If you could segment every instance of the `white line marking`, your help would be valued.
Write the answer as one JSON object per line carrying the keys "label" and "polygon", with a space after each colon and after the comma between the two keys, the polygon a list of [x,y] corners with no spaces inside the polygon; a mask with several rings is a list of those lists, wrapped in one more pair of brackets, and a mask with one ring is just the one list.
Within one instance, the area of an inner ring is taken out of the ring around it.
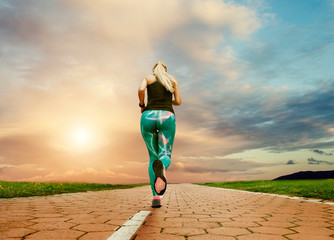
{"label": "white line marking", "polygon": [[257,192],[248,191],[244,190],[232,189],[225,188],[213,187],[214,188],[226,190],[235,191],[251,193],[265,195],[275,196],[280,197],[291,199],[299,200],[304,201],[316,203],[318,203],[330,205],[334,205],[334,202],[327,201],[315,199],[308,199],[301,197],[296,197],[285,195],[273,194],[269,193]]}
{"label": "white line marking", "polygon": [[124,223],[121,227],[117,229],[115,233],[110,236],[107,240],[129,240],[132,236],[138,229],[141,225],[145,219],[151,211],[138,211],[134,216],[130,217],[128,221]]}

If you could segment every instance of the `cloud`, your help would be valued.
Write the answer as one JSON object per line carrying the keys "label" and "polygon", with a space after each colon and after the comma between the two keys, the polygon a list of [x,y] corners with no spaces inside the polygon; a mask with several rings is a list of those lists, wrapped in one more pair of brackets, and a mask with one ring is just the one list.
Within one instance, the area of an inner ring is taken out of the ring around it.
{"label": "cloud", "polygon": [[270,164],[254,162],[252,161],[241,159],[230,159],[218,157],[202,156],[184,156],[178,159],[182,161],[172,162],[171,167],[167,170],[171,172],[180,171],[190,173],[220,173],[239,172],[243,172],[248,171],[265,166],[269,166]]}
{"label": "cloud", "polygon": [[247,8],[247,7],[241,5],[237,5],[233,3],[216,0],[196,0],[192,6],[191,11],[194,17],[201,22],[210,26],[218,26],[223,27],[227,29],[232,30],[233,34],[242,37],[248,36],[258,28],[260,24],[257,20],[256,12]]}
{"label": "cloud", "polygon": [[[137,182],[147,182],[147,176],[139,176],[125,173],[121,172],[117,173],[108,169],[97,169],[90,167],[85,168],[81,168],[74,170],[68,170],[64,172],[55,172],[51,171],[51,172],[42,171],[28,172],[28,174],[21,175],[15,178],[19,181],[38,181],[61,182],[84,182],[107,183],[105,182],[114,183],[124,183],[122,184]],[[12,171],[7,171],[6,174],[11,175]],[[17,169],[21,174],[23,169]],[[25,170],[31,170],[30,168]]]}
{"label": "cloud", "polygon": [[[328,58],[327,54],[333,51],[333,36],[331,32],[325,32],[324,30],[332,26],[332,20],[330,17],[325,22],[323,18],[323,13],[314,11],[314,19],[311,23],[304,25],[296,25],[293,21],[284,23],[275,21],[270,22],[267,26],[267,30],[271,37],[265,41],[260,41],[257,39],[253,39],[252,44],[248,47],[244,47],[239,56],[243,61],[241,67],[244,69],[245,77],[253,82],[260,83],[271,86],[281,86],[285,84],[293,89],[306,89],[314,85],[314,79],[318,79],[331,69],[329,65],[320,63],[324,59]],[[312,70],[307,67],[316,59],[319,61],[316,68]],[[332,13],[328,10],[327,15]]]}
{"label": "cloud", "polygon": [[[147,170],[148,159],[145,158],[147,151],[144,144],[140,138],[139,133],[133,134],[126,134],[122,136],[120,134],[116,141],[113,135],[113,141],[109,142],[105,145],[101,145],[94,149],[72,149],[69,141],[60,142],[57,144],[66,144],[62,148],[54,145],[59,140],[53,135],[29,134],[11,135],[0,138],[0,150],[1,154],[0,161],[1,174],[7,178],[13,180],[17,179],[30,178],[36,175],[47,180],[58,180],[62,177],[66,177],[66,179],[83,179],[85,173],[93,175],[95,170],[106,176],[110,176],[109,180],[115,182],[115,178],[121,181],[129,179],[125,174],[132,175],[134,180],[141,178],[146,174]],[[119,170],[116,175],[112,176],[101,170],[108,169],[111,171],[115,171]],[[140,148],[129,149],[129,144],[132,146],[140,145]],[[45,177],[51,172],[55,172],[54,176]],[[138,155],[143,156],[134,161]],[[114,132],[106,134],[110,137]]]}
{"label": "cloud", "polygon": [[[269,12],[265,2],[256,0],[243,2],[212,0],[188,0],[154,1],[117,0],[93,2],[89,0],[53,1],[1,1],[0,29],[0,95],[0,146],[2,170],[13,179],[23,176],[50,179],[65,177],[80,178],[86,174],[96,179],[93,169],[102,174],[107,174],[100,169],[120,170],[118,179],[127,179],[130,175],[139,180],[147,172],[146,165],[148,161],[147,151],[140,135],[138,101],[136,91],[140,79],[151,72],[152,66],[157,59],[165,60],[171,73],[178,77],[184,105],[175,108],[177,119],[177,133],[172,157],[181,164],[171,166],[171,171],[184,171],[190,180],[196,173],[206,177],[214,172],[224,174],[259,173],[258,167],[269,166],[237,159],[215,159],[215,155],[224,156],[250,149],[264,148],[273,151],[287,151],[330,147],[334,146],[328,139],[332,136],[334,87],[330,79],[323,79],[320,73],[317,78],[309,78],[314,87],[309,89],[293,89],[289,84],[310,75],[298,75],[308,69],[294,65],[295,60],[301,64],[312,56],[319,57],[330,48],[332,40],[329,31],[324,31],[325,37],[320,38],[309,36],[306,40],[300,39],[301,29],[291,28],[278,31],[274,42],[261,41],[257,38],[269,27],[273,27],[274,13]],[[74,126],[86,124],[96,136],[93,151],[81,153],[72,150],[66,139]],[[285,87],[273,84],[276,80],[280,81],[286,77]],[[289,51],[296,53],[294,58],[289,57]],[[30,167],[24,165],[27,161],[31,163]]]}
{"label": "cloud", "polygon": [[[295,96],[290,96],[279,93],[276,94],[282,97],[275,98],[276,93],[272,93],[272,99],[264,95],[258,97],[250,95],[247,96],[253,101],[248,104],[244,103],[232,111],[239,113],[236,117],[232,116],[232,121],[235,125],[235,132],[243,135],[258,141],[259,145],[266,146],[274,150],[280,150],[297,149],[302,148],[303,145],[309,143],[303,139],[312,140],[314,144],[320,143],[316,139],[329,138],[333,135],[326,130],[331,126],[331,123],[334,119],[333,109],[334,103],[333,99],[334,93],[334,85],[327,85],[326,89],[307,93]],[[223,134],[227,134],[225,129],[232,129],[224,124],[216,130],[223,130]],[[264,102],[264,99],[268,99],[268,102]]]}
{"label": "cloud", "polygon": [[[239,72],[234,50],[229,41],[248,41],[249,37],[261,27],[261,22],[256,10],[236,3],[214,0],[177,1],[173,0],[164,2],[145,0],[140,2],[133,0],[101,1],[97,3],[87,0],[55,1],[43,2],[32,0],[28,2],[12,1],[2,1],[0,20],[0,76],[1,80],[0,89],[1,96],[0,109],[0,152],[4,157],[0,164],[11,164],[18,166],[27,161],[47,170],[42,174],[32,168],[27,169],[27,178],[36,175],[50,179],[72,170],[80,173],[80,169],[92,168],[92,161],[103,168],[111,164],[127,167],[126,174],[139,168],[146,172],[143,164],[147,163],[145,146],[141,138],[138,126],[140,117],[137,105],[137,96],[135,92],[141,78],[150,73],[153,63],[160,58],[166,61],[169,69],[178,77],[184,98],[189,104],[194,92],[207,91],[202,77],[209,73],[221,81],[236,79]],[[71,150],[66,139],[74,126],[87,124],[97,136],[94,150],[85,155]],[[175,141],[192,151],[188,133]],[[195,133],[194,138],[199,145],[203,139]],[[7,172],[8,176],[17,177],[21,173]]]}
{"label": "cloud", "polygon": [[296,164],[293,160],[289,160],[286,164],[287,165],[292,165]]}
{"label": "cloud", "polygon": [[327,153],[323,151],[316,149],[312,151],[321,155],[324,155],[330,156],[334,155],[331,153]]}
{"label": "cloud", "polygon": [[[130,94],[129,85],[137,85],[140,78],[149,73],[154,61],[161,57],[168,62],[171,70],[178,74],[184,96],[192,96],[193,91],[200,91],[203,83],[201,75],[210,72],[219,78],[223,76],[229,80],[238,76],[238,68],[235,64],[234,49],[225,41],[232,38],[241,42],[262,25],[254,10],[241,5],[215,0],[210,0],[153,2],[146,0],[139,3],[135,1],[106,1],[95,3],[88,1],[45,2],[33,1],[28,2],[6,1],[6,11],[0,16],[2,33],[0,37],[1,48],[0,71],[2,79],[12,79],[1,83],[0,88],[7,89],[2,96],[6,104],[0,105],[1,115],[13,114],[14,119],[27,119],[26,111],[32,106],[38,107],[32,111],[48,114],[48,110],[40,105],[46,103],[57,111],[59,115],[67,116],[72,109],[84,110],[112,108],[114,112],[122,111],[114,99],[123,99],[124,103],[132,104],[136,96]],[[202,15],[201,7],[214,13]],[[194,81],[200,86],[194,88]],[[21,102],[16,101],[18,95]]]}
{"label": "cloud", "polygon": [[[83,1],[70,1],[62,2],[56,1],[42,2],[34,0],[27,2],[7,2],[8,7],[1,17],[1,27],[3,31],[0,41],[5,51],[1,53],[6,59],[2,72],[9,68],[8,74],[12,74],[11,78],[20,79],[10,71],[15,67],[19,75],[24,76],[23,80],[29,79],[30,83],[49,86],[50,82],[79,77],[83,80],[100,71],[115,75],[125,80],[127,66],[133,66],[135,72],[141,72],[143,68],[150,69],[157,57],[162,56],[175,62],[175,66],[184,65],[193,69],[203,63],[207,63],[201,70],[211,66],[223,74],[230,75],[229,70],[221,65],[232,66],[233,62],[232,52],[224,40],[233,36],[240,40],[248,37],[260,27],[260,22],[255,11],[244,6],[216,0],[177,1],[155,2],[144,0],[139,3],[133,0],[119,1],[103,1],[96,3],[87,0]],[[64,71],[55,71],[60,68]]]}
{"label": "cloud", "polygon": [[20,165],[28,162],[30,163],[39,164],[45,160],[41,160],[47,157],[50,159],[50,163],[52,163],[52,155],[49,150],[47,145],[48,137],[41,135],[25,135],[13,135],[0,138],[0,151],[3,157],[1,160],[1,163],[13,165]]}
{"label": "cloud", "polygon": [[308,164],[317,164],[315,165],[322,164],[333,165],[334,163],[332,162],[325,161],[319,160],[317,160],[313,158],[308,158]]}
{"label": "cloud", "polygon": [[[334,136],[330,130],[334,119],[334,84],[322,84],[321,88],[302,93],[296,94],[285,90],[275,91],[275,89],[266,89],[259,87],[250,88],[246,92],[239,88],[218,89],[218,87],[207,89],[211,94],[205,92],[196,92],[196,98],[192,98],[181,107],[183,111],[177,112],[178,121],[182,123],[187,123],[181,128],[190,129],[198,129],[192,133],[198,132],[199,139],[204,139],[200,143],[196,141],[192,140],[193,136],[188,136],[189,146],[197,146],[198,150],[207,148],[219,155],[243,151],[247,149],[252,149],[263,148],[274,152],[293,151],[301,149],[333,147],[333,142],[327,140]],[[212,148],[219,145],[224,147]]]}

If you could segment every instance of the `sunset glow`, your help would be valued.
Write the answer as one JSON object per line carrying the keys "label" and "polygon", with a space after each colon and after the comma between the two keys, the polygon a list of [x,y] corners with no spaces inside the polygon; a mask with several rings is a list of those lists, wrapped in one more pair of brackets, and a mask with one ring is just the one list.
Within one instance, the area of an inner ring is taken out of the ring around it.
{"label": "sunset glow", "polygon": [[83,128],[76,128],[78,129],[74,129],[72,135],[73,133],[73,138],[72,138],[74,145],[74,147],[77,147],[83,149],[89,147],[92,143],[92,137],[90,133],[87,129]]}
{"label": "sunset glow", "polygon": [[0,180],[27,181],[85,181],[107,183],[129,183],[148,182],[148,153],[140,131],[140,111],[137,91],[141,79],[152,73],[152,67],[157,60],[165,61],[169,73],[178,79],[183,105],[174,107],[176,119],[176,134],[170,166],[167,171],[169,182],[198,182],[269,179],[299,171],[315,171],[334,169],[334,74],[332,65],[334,53],[334,0],[291,1],[287,0],[176,0],[161,1],[149,0],[128,0],[96,1],[86,0],[50,1],[30,0],[20,1],[0,0]]}

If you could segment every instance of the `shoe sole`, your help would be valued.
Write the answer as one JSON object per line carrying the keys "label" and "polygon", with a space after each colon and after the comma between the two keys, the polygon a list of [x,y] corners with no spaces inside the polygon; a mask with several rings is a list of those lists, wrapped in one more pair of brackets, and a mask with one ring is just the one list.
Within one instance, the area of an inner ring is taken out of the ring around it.
{"label": "shoe sole", "polygon": [[152,204],[152,208],[160,208],[161,207],[161,203],[159,199],[153,199]]}
{"label": "shoe sole", "polygon": [[153,163],[153,170],[155,174],[155,179],[154,186],[155,190],[158,195],[162,195],[165,193],[167,186],[167,181],[165,176],[164,175],[164,167],[162,162],[160,161],[162,160],[155,160]]}

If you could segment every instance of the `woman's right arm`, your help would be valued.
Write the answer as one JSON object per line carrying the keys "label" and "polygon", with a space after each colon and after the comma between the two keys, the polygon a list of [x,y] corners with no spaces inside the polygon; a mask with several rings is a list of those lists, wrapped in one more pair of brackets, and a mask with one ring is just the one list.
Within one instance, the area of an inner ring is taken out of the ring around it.
{"label": "woman's right arm", "polygon": [[172,102],[173,105],[181,105],[181,98],[179,86],[177,81],[175,79],[175,83],[173,84],[174,88],[174,100]]}
{"label": "woman's right arm", "polygon": [[[145,79],[144,77],[141,81],[138,91],[138,93],[139,101],[140,105],[144,105],[145,96],[145,92],[147,85],[146,77]],[[144,108],[143,106],[141,109],[141,112],[143,112]]]}

